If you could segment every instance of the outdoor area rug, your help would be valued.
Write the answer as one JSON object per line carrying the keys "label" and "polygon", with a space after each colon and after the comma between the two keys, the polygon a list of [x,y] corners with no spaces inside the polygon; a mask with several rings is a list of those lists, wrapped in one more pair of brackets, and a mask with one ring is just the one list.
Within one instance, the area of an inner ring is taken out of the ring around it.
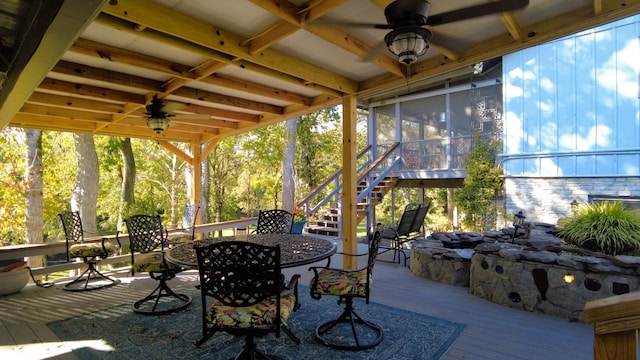
{"label": "outdoor area rug", "polygon": [[[217,333],[198,349],[192,344],[202,336],[202,326],[199,290],[180,290],[194,297],[191,307],[178,313],[159,316],[147,316],[133,313],[130,305],[122,305],[109,309],[64,320],[48,323],[49,328],[63,341],[85,341],[89,344],[95,344],[98,339],[105,344],[99,348],[85,347],[74,348],[74,353],[80,360],[93,359],[230,359],[240,353],[245,338],[231,336],[225,333]],[[298,346],[284,333],[278,338],[271,334],[257,339],[258,347],[267,353],[280,356],[285,359],[350,359],[439,359],[449,348],[464,329],[464,325],[375,303],[355,302],[356,311],[365,318],[382,326],[384,330],[384,338],[381,344],[371,349],[360,351],[343,351],[330,348],[316,342],[313,336],[315,328],[318,324],[337,317],[344,307],[336,305],[336,297],[327,296],[319,300],[310,299],[307,287],[300,286],[300,295],[302,307],[288,319],[289,328],[302,340]]]}

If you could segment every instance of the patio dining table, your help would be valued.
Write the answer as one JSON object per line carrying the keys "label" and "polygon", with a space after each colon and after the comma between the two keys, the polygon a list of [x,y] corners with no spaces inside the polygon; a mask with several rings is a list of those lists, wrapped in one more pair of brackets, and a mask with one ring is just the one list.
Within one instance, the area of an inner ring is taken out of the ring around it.
{"label": "patio dining table", "polygon": [[167,251],[166,256],[167,261],[180,266],[188,268],[197,268],[197,260],[194,245],[196,244],[205,246],[214,243],[228,241],[246,241],[259,244],[271,246],[280,245],[281,251],[281,268],[290,268],[313,263],[330,258],[337,250],[337,245],[329,240],[324,239],[307,235],[293,234],[250,234],[242,236],[231,236],[207,238],[199,240],[196,240],[175,246]]}

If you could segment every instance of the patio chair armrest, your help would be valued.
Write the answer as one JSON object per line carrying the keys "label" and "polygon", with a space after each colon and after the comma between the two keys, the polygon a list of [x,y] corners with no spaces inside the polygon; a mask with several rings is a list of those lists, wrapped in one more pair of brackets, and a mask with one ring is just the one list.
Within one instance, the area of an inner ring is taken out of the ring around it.
{"label": "patio chair armrest", "polygon": [[295,296],[295,302],[293,310],[296,311],[300,308],[298,287],[299,279],[302,276],[299,274],[294,274],[289,281],[289,282],[284,285],[284,289],[287,290],[293,290],[293,292]]}

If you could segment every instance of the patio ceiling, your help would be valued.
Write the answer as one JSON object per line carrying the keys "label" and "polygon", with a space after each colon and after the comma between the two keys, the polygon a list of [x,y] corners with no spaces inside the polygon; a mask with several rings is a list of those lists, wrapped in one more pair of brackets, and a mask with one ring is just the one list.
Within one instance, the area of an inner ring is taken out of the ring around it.
{"label": "patio ceiling", "polygon": [[[344,95],[356,95],[360,101],[407,93],[483,61],[640,12],[640,0],[532,0],[525,9],[432,27],[433,36],[428,52],[410,66],[403,65],[388,50],[375,52],[388,30],[342,26],[319,26],[319,21],[330,22],[386,23],[383,10],[390,0],[110,0],[4,0],[0,9],[0,129],[8,126],[176,141],[203,144],[341,103]],[[168,129],[156,135],[146,124],[145,107],[154,95],[180,106]],[[488,2],[484,0],[432,1],[431,15]]]}

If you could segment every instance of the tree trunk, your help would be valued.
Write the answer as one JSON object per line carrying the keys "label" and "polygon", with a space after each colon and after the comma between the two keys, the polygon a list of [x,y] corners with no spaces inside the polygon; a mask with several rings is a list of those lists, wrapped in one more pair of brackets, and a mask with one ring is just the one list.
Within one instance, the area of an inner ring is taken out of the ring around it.
{"label": "tree trunk", "polygon": [[[39,130],[26,130],[26,172],[25,176],[26,182],[26,240],[27,244],[38,244],[43,242],[43,180],[42,157],[42,132]],[[40,267],[44,264],[41,256],[36,257],[29,257],[29,266],[34,267]]]}
{"label": "tree trunk", "polygon": [[120,205],[120,209],[118,217],[118,229],[122,229],[124,209],[134,203],[134,189],[136,173],[135,161],[131,144],[131,138],[125,138],[120,143],[119,149],[121,154],[123,163],[122,174],[122,183]]}
{"label": "tree trunk", "polygon": [[209,223],[209,219],[207,210],[208,208],[208,201],[210,194],[210,187],[209,183],[210,179],[209,162],[209,157],[207,156],[200,165],[201,167],[201,179],[202,183],[201,194],[201,198],[198,200],[201,206],[200,210],[201,222],[202,224]]}
{"label": "tree trunk", "polygon": [[[223,212],[225,188],[224,181],[228,163],[224,157],[219,154],[224,151],[220,147],[216,147],[212,153],[212,158],[216,160],[211,163],[211,178],[212,180],[208,185],[212,194],[212,205],[211,203],[212,222],[217,222],[221,221]],[[217,233],[222,236],[222,229]]]}
{"label": "tree trunk", "polygon": [[86,134],[73,134],[76,159],[77,172],[71,200],[71,210],[79,210],[83,226],[85,236],[98,236],[96,219],[97,211],[97,202],[99,190],[99,172],[98,159],[93,136]]}
{"label": "tree trunk", "polygon": [[297,124],[298,118],[294,118],[286,121],[286,133],[287,139],[285,146],[283,157],[283,178],[282,199],[283,209],[292,212],[295,205],[295,154],[296,146]]}

